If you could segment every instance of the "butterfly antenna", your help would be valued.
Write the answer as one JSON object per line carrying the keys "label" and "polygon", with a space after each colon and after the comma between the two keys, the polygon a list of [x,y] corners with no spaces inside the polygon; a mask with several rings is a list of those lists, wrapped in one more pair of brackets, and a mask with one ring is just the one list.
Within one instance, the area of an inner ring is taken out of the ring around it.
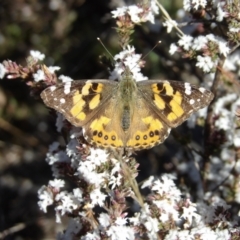
{"label": "butterfly antenna", "polygon": [[148,52],[144,57],[140,59],[140,61],[144,59],[157,47],[161,42],[162,41],[158,41],[152,49],[148,51]]}
{"label": "butterfly antenna", "polygon": [[113,56],[110,52],[105,46],[99,37],[98,39],[97,37],[97,39],[101,44],[102,46],[106,51],[112,58],[114,61],[114,57]]}
{"label": "butterfly antenna", "polygon": [[149,50],[147,54],[138,61],[137,63],[132,69],[137,65],[151,53],[161,42],[162,41],[158,41],[151,50]]}

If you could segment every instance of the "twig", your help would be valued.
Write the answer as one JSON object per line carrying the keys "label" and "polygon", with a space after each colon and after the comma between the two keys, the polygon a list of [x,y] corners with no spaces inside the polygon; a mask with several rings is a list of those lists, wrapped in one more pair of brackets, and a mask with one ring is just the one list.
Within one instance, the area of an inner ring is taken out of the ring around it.
{"label": "twig", "polygon": [[18,232],[24,229],[25,227],[26,229],[26,224],[22,223],[19,223],[15,225],[16,226],[10,227],[11,228],[5,230],[1,232],[0,233],[0,239],[3,239],[9,235],[13,234],[14,233]]}
{"label": "twig", "polygon": [[115,158],[120,162],[121,168],[124,174],[125,177],[126,175],[128,182],[129,180],[130,185],[132,188],[136,196],[136,200],[143,209],[144,206],[144,202],[141,194],[139,190],[138,183],[136,181],[135,177],[132,176],[129,169],[128,165],[123,161],[122,156],[115,154]]}
{"label": "twig", "polygon": [[[210,159],[209,159],[211,152],[211,143],[210,139],[213,128],[212,130],[213,107],[214,102],[215,104],[215,96],[213,100],[209,105],[207,111],[207,116],[205,125],[204,130],[204,149],[205,153],[203,159],[203,172],[206,173],[208,172],[208,166]],[[216,96],[217,90],[218,84],[219,86],[220,78],[222,73],[221,70],[223,66],[224,62],[226,58],[224,56],[220,56],[217,67],[215,76],[211,90],[214,94]],[[204,176],[202,176],[203,181],[204,183]]]}
{"label": "twig", "polygon": [[25,133],[18,128],[14,126],[13,125],[2,118],[0,118],[0,128],[1,128],[10,133],[17,138],[22,140],[24,142],[31,146],[37,146],[39,143],[38,139],[32,136],[26,136],[26,133]]}
{"label": "twig", "polygon": [[[155,0],[155,1],[162,13],[165,17],[167,19],[173,21],[169,14],[168,13],[162,5],[162,4],[159,3],[158,0]],[[179,27],[174,25],[174,27],[180,35],[180,36],[184,36],[185,35],[181,30]]]}

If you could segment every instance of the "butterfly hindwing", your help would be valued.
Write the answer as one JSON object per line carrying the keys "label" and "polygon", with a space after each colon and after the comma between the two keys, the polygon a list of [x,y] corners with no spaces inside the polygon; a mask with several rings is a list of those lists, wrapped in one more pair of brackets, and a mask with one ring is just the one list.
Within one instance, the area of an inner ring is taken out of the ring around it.
{"label": "butterfly hindwing", "polygon": [[140,95],[136,100],[132,107],[134,113],[131,120],[131,126],[132,126],[126,134],[125,143],[126,148],[137,150],[150,148],[161,143],[166,139],[170,132],[171,128],[158,116],[156,112],[152,110],[147,101]]}

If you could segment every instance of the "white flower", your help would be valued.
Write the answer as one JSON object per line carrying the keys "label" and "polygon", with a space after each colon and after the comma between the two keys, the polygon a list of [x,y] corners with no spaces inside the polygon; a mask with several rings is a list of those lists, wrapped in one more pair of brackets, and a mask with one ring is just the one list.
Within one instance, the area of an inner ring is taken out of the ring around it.
{"label": "white flower", "polygon": [[38,191],[38,196],[40,200],[39,202],[38,200],[38,204],[41,210],[46,213],[47,211],[47,206],[52,205],[53,203],[53,195],[51,191],[46,186],[42,186]]}
{"label": "white flower", "polygon": [[106,195],[102,193],[99,189],[95,189],[90,193],[90,197],[92,205],[95,205],[93,206],[97,205],[102,206],[104,205],[104,201],[106,197]]}
{"label": "white flower", "polygon": [[206,34],[206,39],[207,37],[208,41],[215,42],[217,45],[218,43],[219,52],[225,56],[225,58],[230,51],[230,48],[226,45],[228,44],[223,38],[216,36],[215,36],[212,34],[208,34],[207,36]]}
{"label": "white flower", "polygon": [[183,207],[182,210],[183,208],[183,213],[181,217],[182,217],[187,220],[188,224],[191,225],[192,223],[193,217],[199,217],[199,215],[195,212],[197,211],[196,206],[194,203],[190,202],[190,200],[188,201],[189,205],[188,207]]}
{"label": "white flower", "polygon": [[98,218],[99,224],[100,222],[101,227],[104,227],[105,228],[109,226],[111,222],[110,223],[111,219],[109,215],[110,214],[105,213],[101,213],[99,217]]}
{"label": "white flower", "polygon": [[77,149],[78,143],[77,139],[71,139],[68,143],[66,147],[66,152],[69,157],[74,157],[78,155],[78,151]]}
{"label": "white flower", "polygon": [[222,19],[227,16],[227,13],[223,11],[223,10],[220,3],[218,3],[217,6],[217,16],[216,20],[220,22],[224,20]]}
{"label": "white flower", "polygon": [[133,23],[137,23],[149,21],[152,23],[154,23],[154,15],[159,13],[159,10],[155,0],[151,0],[150,6],[149,9],[143,8],[136,5],[132,5],[127,7],[123,7],[117,8],[118,9],[111,12],[114,19],[115,18],[121,17],[127,14],[129,14],[130,17]]}
{"label": "white flower", "polygon": [[133,76],[135,72],[136,73],[140,72],[139,62],[141,58],[141,55],[139,54],[133,54],[130,56],[126,56],[126,59],[125,57],[124,62],[125,66],[129,67],[129,68],[133,74]]}
{"label": "white flower", "polygon": [[159,230],[159,224],[160,224],[158,220],[156,218],[148,217],[144,223],[143,223],[147,230],[148,237],[151,239],[156,240],[154,239],[158,240],[157,233]]}
{"label": "white flower", "polygon": [[215,231],[217,236],[216,236],[217,238],[216,239],[220,240],[231,239],[231,237],[232,237],[230,233],[230,229],[225,229],[221,230],[217,228]]}
{"label": "white flower", "polygon": [[7,70],[4,66],[4,65],[0,63],[0,80],[1,78],[2,80],[7,72]]}
{"label": "white flower", "polygon": [[190,11],[191,9],[191,5],[190,0],[183,0],[183,9],[186,11]]}
{"label": "white flower", "polygon": [[[98,232],[96,231],[92,233],[88,232],[85,236],[81,237],[81,240],[101,240],[101,238]],[[66,238],[66,240],[70,239],[71,238]]]}
{"label": "white flower", "polygon": [[66,192],[67,191],[63,191],[56,195],[55,200],[59,202],[55,209],[58,213],[59,211],[62,216],[66,213],[72,213],[73,211],[74,210],[78,208],[79,201],[75,198],[75,196],[70,193]]}
{"label": "white flower", "polygon": [[126,57],[127,54],[127,56],[130,55],[135,54],[135,50],[134,46],[127,45],[127,47],[122,51],[114,56],[114,59],[115,61],[122,60]]}
{"label": "white flower", "polygon": [[35,74],[33,74],[34,81],[38,82],[42,80],[45,80],[45,75],[44,71],[39,69]]}
{"label": "white flower", "polygon": [[227,112],[228,110],[224,108],[226,107],[225,106],[231,103],[236,100],[238,96],[234,93],[229,93],[231,94],[224,95],[223,97],[219,98],[218,99],[215,104],[214,109],[215,114],[221,114],[223,109],[225,109]]}
{"label": "white flower", "polygon": [[194,7],[194,9],[198,10],[199,8],[200,7],[205,8],[205,7],[207,4],[207,0],[192,0],[192,3],[195,4]]}
{"label": "white flower", "polygon": [[109,230],[107,230],[107,236],[109,236],[111,240],[132,240],[136,239],[134,229],[130,228],[132,227],[122,226],[110,226]]}
{"label": "white flower", "polygon": [[191,49],[192,45],[193,37],[189,35],[185,35],[181,37],[181,38],[178,42],[179,46],[182,46],[184,50],[189,51]]}
{"label": "white flower", "polygon": [[160,14],[159,13],[159,7],[157,5],[155,0],[151,0],[150,8],[150,12],[149,10],[148,13],[141,19],[145,22],[146,21],[150,21],[153,25],[154,23],[154,15]]}
{"label": "white flower", "polygon": [[159,6],[158,8],[157,4],[155,0],[151,0],[151,6],[150,4],[151,11],[155,14],[159,14]]}
{"label": "white flower", "polygon": [[170,229],[168,233],[165,237],[164,240],[172,240],[179,239],[178,234],[179,233],[178,230],[174,229]]}
{"label": "white flower", "polygon": [[214,65],[214,63],[211,58],[212,57],[207,56],[203,57],[199,55],[198,57],[197,55],[197,61],[196,66],[200,68],[205,72],[209,72],[213,69]]}
{"label": "white flower", "polygon": [[83,200],[82,195],[83,193],[81,189],[80,188],[77,188],[73,189],[73,194],[79,202],[82,202]]}
{"label": "white flower", "polygon": [[196,235],[200,236],[200,239],[205,239],[218,240],[216,233],[209,227],[206,226],[202,223],[201,222],[199,226],[199,224],[194,228],[191,229],[191,233],[193,236]]}
{"label": "white flower", "polygon": [[126,218],[118,217],[117,217],[115,221],[115,224],[119,226],[123,226],[127,224],[127,219]]}
{"label": "white flower", "polygon": [[170,46],[169,52],[172,56],[178,49],[178,46],[174,43],[173,42]]}
{"label": "white flower", "polygon": [[123,7],[117,8],[116,10],[112,11],[111,12],[113,16],[113,18],[121,17],[125,15],[127,11],[128,8],[125,6]]}
{"label": "white flower", "polygon": [[99,166],[103,163],[107,162],[109,157],[109,153],[106,153],[108,152],[102,149],[94,148],[90,148],[90,153],[87,157],[87,160],[91,161],[91,162],[97,166]]}
{"label": "white flower", "polygon": [[108,177],[108,176],[107,172],[99,173],[95,170],[96,167],[92,162],[88,161],[81,161],[79,165],[78,172],[80,177],[82,178],[86,181],[91,184],[95,184],[95,186],[99,186],[103,184]]}
{"label": "white flower", "polygon": [[173,27],[177,27],[177,22],[175,20],[169,19],[171,20],[167,19],[164,23],[163,21],[163,26],[166,27],[167,27],[167,33],[170,33],[172,31]]}
{"label": "white flower", "polygon": [[179,231],[178,234],[178,238],[176,239],[183,240],[192,240],[196,237],[194,235],[189,232],[189,230],[181,230],[183,231]]}
{"label": "white flower", "polygon": [[59,151],[55,153],[47,153],[46,157],[46,161],[47,161],[49,165],[51,165],[57,162],[67,162],[69,161],[69,157],[67,156],[65,151]]}
{"label": "white flower", "polygon": [[169,217],[170,219],[175,221],[179,220],[179,212],[177,211],[175,198],[171,199],[170,197],[169,199],[165,198],[166,199],[158,200],[153,200],[153,203],[157,206],[161,213],[161,217],[160,215],[159,219],[161,222],[165,222],[169,220]]}
{"label": "white flower", "polygon": [[132,224],[133,223],[134,226],[139,226],[141,223],[141,216],[139,212],[136,212],[134,215],[134,217],[129,218],[129,220]]}
{"label": "white flower", "polygon": [[140,67],[139,65],[141,61],[141,55],[139,54],[135,54],[135,48],[132,46],[128,45],[125,49],[118,54],[114,56],[114,60],[116,61],[114,70],[111,73],[110,79],[120,79],[120,80],[130,76],[131,77],[135,79],[133,80],[140,81],[148,79],[145,76],[144,77],[140,71]]}
{"label": "white flower", "polygon": [[230,52],[230,48],[227,46],[227,42],[222,40],[219,40],[218,42],[219,48],[219,52],[226,57],[229,53]]}
{"label": "white flower", "polygon": [[127,11],[131,18],[132,22],[137,23],[141,22],[141,20],[139,16],[139,14],[143,12],[143,9],[135,5],[131,5],[133,6],[129,6]]}
{"label": "white flower", "polygon": [[42,61],[45,57],[46,56],[39,51],[31,50],[30,53],[31,56],[35,59]]}
{"label": "white flower", "polygon": [[239,148],[240,146],[240,130],[238,129],[236,129],[234,133],[233,143],[235,147]]}
{"label": "white flower", "polygon": [[155,177],[151,176],[145,181],[144,182],[141,187],[141,189],[148,187],[151,187],[153,183],[154,178]]}
{"label": "white flower", "polygon": [[119,173],[116,178],[113,174],[110,178],[109,185],[113,185],[111,187],[111,189],[115,189],[114,188],[121,185],[122,181],[122,177]]}
{"label": "white flower", "polygon": [[233,54],[229,55],[225,61],[223,66],[225,70],[226,69],[230,71],[235,71],[239,68],[240,70],[240,51],[235,51]]}
{"label": "white flower", "polygon": [[161,181],[158,179],[153,182],[153,185],[152,189],[153,191],[157,191],[158,194],[163,195],[165,193],[169,193],[170,191],[170,189],[175,188],[175,185],[173,181],[169,176],[169,175],[166,174],[161,177]]}
{"label": "white flower", "polygon": [[64,83],[70,82],[74,80],[73,79],[69,77],[64,75],[61,75],[57,78],[60,80]]}
{"label": "white flower", "polygon": [[117,163],[116,163],[114,167],[111,171],[109,185],[113,185],[111,187],[111,189],[113,189],[117,186],[120,186],[122,182],[123,181],[121,181],[123,177],[122,176],[119,172],[121,171],[121,167],[119,162]]}
{"label": "white flower", "polygon": [[64,180],[58,179],[53,179],[55,180],[50,180],[49,182],[49,186],[53,187],[54,188],[59,189],[63,187],[64,187],[65,183]]}
{"label": "white flower", "polygon": [[232,121],[231,114],[228,110],[224,109],[223,108],[220,114],[216,120],[215,122],[215,126],[219,129],[221,129],[225,130],[225,131],[233,129],[232,128]]}
{"label": "white flower", "polygon": [[192,48],[193,49],[198,51],[201,50],[207,46],[208,41],[206,37],[204,36],[200,36],[196,37],[193,41]]}
{"label": "white flower", "polygon": [[199,8],[200,7],[205,8],[205,7],[207,4],[207,0],[184,0],[183,3],[183,7],[185,11],[190,11],[193,6],[193,9],[198,10]]}
{"label": "white flower", "polygon": [[206,37],[209,41],[213,41],[216,42],[216,38],[215,35],[211,34],[207,34],[209,35],[206,35]]}
{"label": "white flower", "polygon": [[56,73],[54,72],[60,70],[60,67],[56,66],[49,66],[48,69],[50,72],[50,73],[54,74],[52,73]]}

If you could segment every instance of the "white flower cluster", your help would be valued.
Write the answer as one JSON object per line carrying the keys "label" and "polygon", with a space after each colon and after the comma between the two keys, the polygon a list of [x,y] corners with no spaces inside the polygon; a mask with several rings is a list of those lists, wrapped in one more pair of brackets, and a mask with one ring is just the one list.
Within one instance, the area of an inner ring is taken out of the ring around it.
{"label": "white flower cluster", "polygon": [[[234,53],[227,57],[227,58],[224,63],[223,68],[228,71],[230,71],[236,73],[239,78],[240,76],[240,50],[235,51]],[[239,31],[240,33],[240,30]]]}
{"label": "white flower cluster", "polygon": [[150,21],[152,23],[154,23],[154,15],[155,15],[159,13],[159,10],[156,4],[156,2],[155,0],[151,0],[149,6],[141,5],[137,6],[137,5],[126,6],[118,8],[117,9],[117,10],[112,11],[113,18],[119,18],[125,16],[127,13],[130,17],[132,22],[134,23],[138,23]]}
{"label": "white flower cluster", "polygon": [[[46,79],[45,72],[41,69],[40,69],[34,74],[33,75],[33,79],[35,82],[44,81]],[[44,60],[45,56],[44,54],[39,51],[31,50],[30,52],[30,56],[36,61],[40,61]],[[48,69],[49,72],[53,74],[56,71],[60,70],[60,67],[56,66],[49,66]]]}
{"label": "white flower cluster", "polygon": [[115,63],[115,67],[110,76],[109,79],[121,79],[124,72],[126,72],[126,68],[127,69],[131,72],[133,78],[137,81],[147,80],[148,78],[141,73],[141,66],[140,66],[142,62],[140,54],[136,54],[135,52],[135,48],[132,46],[128,45],[125,49],[118,54],[114,56]]}
{"label": "white flower cluster", "polygon": [[224,18],[228,16],[228,15],[224,10],[224,5],[227,3],[224,1],[207,0],[183,0],[183,9],[188,12],[195,11],[206,8],[207,4],[210,4],[208,5],[213,7],[212,8],[214,11],[215,9],[216,21],[220,22],[223,21]]}
{"label": "white flower cluster", "polygon": [[[135,210],[133,218],[128,216],[128,204],[126,198],[131,197],[137,201],[137,194],[131,189],[120,162],[113,157],[113,155],[103,150],[88,147],[84,145],[79,146],[76,139],[83,134],[76,128],[72,127],[70,134],[70,140],[64,149],[57,142],[51,145],[46,160],[52,167],[55,179],[39,190],[39,206],[45,213],[50,205],[55,205],[56,217],[58,223],[64,215],[71,214],[72,217],[66,230],[58,235],[59,240],[71,239],[82,234],[80,239],[109,239],[132,240],[140,236],[144,239],[159,239],[159,232],[166,240],[179,239],[226,239],[230,239],[234,230],[234,223],[227,218],[230,207],[221,199],[211,191],[217,184],[221,184],[221,196],[229,197],[229,193],[234,191],[234,196],[230,197],[240,204],[240,177],[233,176],[240,173],[240,159],[235,150],[240,148],[240,133],[238,120],[235,115],[236,109],[240,107],[240,99],[234,92],[218,98],[213,108],[214,124],[216,132],[222,132],[226,142],[221,150],[215,155],[209,156],[209,166],[205,180],[208,193],[202,195],[209,204],[194,204],[188,198],[183,198],[181,193],[174,183],[175,177],[169,174],[163,175],[160,179],[151,177],[143,183],[142,189],[147,188],[151,192],[138,204],[139,209]],[[208,35],[194,38],[189,35],[185,35],[175,44],[171,44],[170,53],[173,54],[177,51],[181,51],[197,60],[196,66],[200,68],[206,73],[215,71],[219,55],[227,57],[230,52],[227,41],[208,33]],[[122,51],[114,57],[115,67],[109,79],[121,79],[125,74],[130,72],[136,81],[148,79],[140,71],[143,64],[140,54],[136,54],[133,46],[127,45]],[[133,23],[139,23],[149,21],[154,23],[154,14],[158,13],[156,2],[152,0],[150,7],[138,6],[131,6],[119,8],[112,12],[114,18],[120,18],[128,15]],[[209,2],[205,0],[184,0],[184,10],[189,11],[205,8]],[[211,1],[214,5],[216,12],[216,21],[223,21],[227,16],[222,1]],[[239,54],[226,62],[223,68],[240,72]],[[69,191],[64,190],[66,183],[61,179],[62,171],[67,171],[67,175],[74,180],[77,187]],[[172,20],[166,20],[164,25],[169,33],[178,24]],[[178,169],[190,170],[192,165],[184,162],[185,166],[179,164]],[[57,125],[60,132],[64,123],[64,119],[59,116]],[[43,75],[40,69],[34,77],[36,81],[42,80]],[[137,174],[137,163],[134,162],[132,170],[133,179]],[[202,185],[200,175],[192,177],[198,185]],[[198,116],[206,116],[206,109],[198,111]],[[72,81],[67,77],[61,76],[63,82]],[[129,162],[132,158],[125,157],[122,161]],[[189,122],[190,126],[196,120],[196,116]],[[97,205],[99,212],[96,216],[94,210]],[[193,156],[195,163],[197,158],[194,152]],[[197,173],[196,169],[188,175]],[[52,72],[59,69],[53,67]],[[230,172],[235,169],[234,175]],[[84,233],[85,228],[89,230]],[[225,183],[221,183],[225,179]]]}
{"label": "white flower cluster", "polygon": [[[196,66],[202,69],[205,73],[215,70],[217,64],[216,55],[220,54],[226,57],[229,53],[231,49],[227,46],[227,42],[221,38],[217,37],[212,34],[209,34],[205,36],[201,36],[194,38],[189,35],[185,35],[181,37],[177,44],[179,47],[176,46],[176,44],[172,44],[170,48],[170,54],[174,54],[175,52],[176,51],[182,49],[183,52],[192,52],[190,51],[197,53],[197,58],[196,56],[197,61]],[[211,50],[212,44],[214,44],[216,49],[214,50],[216,51]]]}
{"label": "white flower cluster", "polygon": [[44,54],[39,51],[34,50],[30,50],[30,56],[34,57],[33,58],[41,61],[44,60],[45,56],[45,54]]}
{"label": "white flower cluster", "polygon": [[191,11],[191,9],[198,10],[200,7],[205,8],[207,4],[207,0],[183,0],[183,7],[185,11]]}

